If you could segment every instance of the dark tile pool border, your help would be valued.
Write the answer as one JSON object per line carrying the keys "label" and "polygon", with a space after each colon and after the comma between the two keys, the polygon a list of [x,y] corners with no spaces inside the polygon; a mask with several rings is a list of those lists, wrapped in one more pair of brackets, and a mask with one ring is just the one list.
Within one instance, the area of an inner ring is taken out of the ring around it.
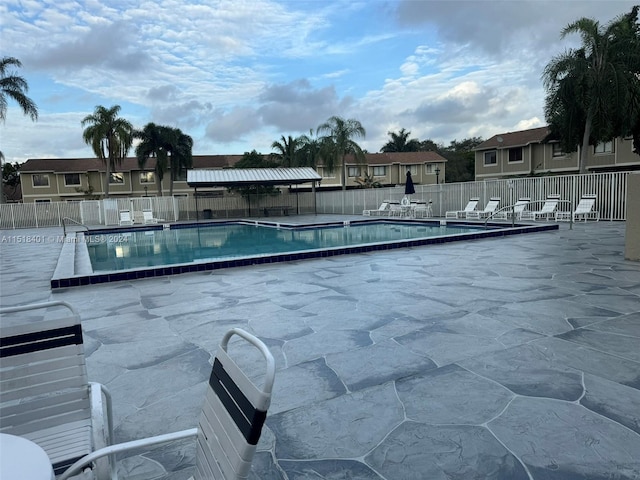
{"label": "dark tile pool border", "polygon": [[[98,284],[158,277],[187,273],[211,271],[229,268],[294,261],[335,256],[415,247],[454,242],[558,230],[559,224],[522,225],[509,226],[499,223],[489,223],[490,230],[483,229],[483,224],[458,221],[432,220],[425,221],[421,220],[360,219],[340,222],[293,224],[264,221],[224,221],[172,224],[169,229],[176,229],[200,226],[227,224],[256,224],[283,228],[304,229],[348,224],[353,225],[367,223],[413,223],[438,226],[442,224],[477,227],[477,229],[467,233],[446,235],[439,237],[403,240],[399,241],[332,248],[330,249],[283,253],[197,263],[171,265],[112,272],[100,272],[87,275],[78,275],[58,277],[54,275],[50,282],[52,290]],[[93,235],[108,234],[131,231],[132,227],[91,230],[89,233]],[[136,230],[163,230],[164,225],[148,225],[134,228]]]}

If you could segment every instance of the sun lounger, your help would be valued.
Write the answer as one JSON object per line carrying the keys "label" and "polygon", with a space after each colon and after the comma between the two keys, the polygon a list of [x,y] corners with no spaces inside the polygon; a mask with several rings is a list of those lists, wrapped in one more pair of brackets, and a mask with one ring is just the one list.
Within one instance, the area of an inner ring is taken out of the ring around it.
{"label": "sun lounger", "polygon": [[363,216],[388,216],[389,214],[389,202],[383,202],[378,209],[372,210],[363,210]]}
{"label": "sun lounger", "polygon": [[511,207],[505,207],[501,209],[497,212],[490,218],[495,219],[504,219],[504,220],[513,218],[517,220],[521,218],[522,213],[523,213],[530,202],[530,197],[522,197]]}
{"label": "sun lounger", "polygon": [[129,210],[123,210],[119,212],[119,225],[122,226],[129,226],[134,225],[134,223],[133,219]]}
{"label": "sun lounger", "polygon": [[153,217],[153,212],[150,210],[143,210],[143,220],[144,224],[157,224],[159,220]]}
{"label": "sun lounger", "polygon": [[467,212],[470,212],[476,210],[478,202],[479,202],[479,198],[471,198],[463,210],[455,211],[449,211],[445,212],[445,218],[456,219],[463,218],[467,218]]}
{"label": "sun lounger", "polygon": [[493,214],[496,211],[501,199],[500,197],[492,197],[485,207],[485,209],[481,211],[475,210],[466,212],[466,219],[482,219],[487,218]]}
{"label": "sun lounger", "polygon": [[556,221],[570,221],[572,218],[574,222],[582,219],[586,222],[589,218],[598,221],[600,216],[599,211],[595,209],[596,195],[594,194],[583,194],[574,212],[556,212]]}
{"label": "sun lounger", "polygon": [[550,194],[545,201],[541,209],[536,211],[532,210],[526,210],[522,212],[521,219],[524,220],[550,220],[555,218],[555,213],[559,203],[560,199],[560,195],[554,194]]}

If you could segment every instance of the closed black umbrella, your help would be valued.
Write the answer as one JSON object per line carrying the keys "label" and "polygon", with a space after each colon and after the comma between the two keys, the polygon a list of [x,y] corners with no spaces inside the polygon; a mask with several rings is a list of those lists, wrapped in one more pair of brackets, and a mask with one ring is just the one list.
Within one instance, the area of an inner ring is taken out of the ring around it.
{"label": "closed black umbrella", "polygon": [[405,195],[410,195],[415,194],[415,190],[412,178],[410,171],[407,171],[406,178],[405,191]]}

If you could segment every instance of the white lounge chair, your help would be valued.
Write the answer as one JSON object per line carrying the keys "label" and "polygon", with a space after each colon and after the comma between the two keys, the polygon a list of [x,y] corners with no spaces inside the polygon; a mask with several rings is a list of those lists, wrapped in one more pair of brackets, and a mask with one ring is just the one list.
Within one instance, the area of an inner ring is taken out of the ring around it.
{"label": "white lounge chair", "polygon": [[467,218],[467,212],[475,211],[477,207],[478,201],[479,203],[479,198],[471,198],[463,210],[455,211],[449,211],[445,212],[445,218],[459,219],[460,218]]}
{"label": "white lounge chair", "polygon": [[[82,328],[78,313],[70,304],[60,301],[51,302],[0,309],[2,320],[0,355],[0,432],[24,437],[39,445],[49,456],[55,472],[59,474],[80,458],[97,449],[108,446],[113,440],[113,430],[110,394],[102,385],[88,381],[84,355]],[[61,307],[70,310],[70,316],[40,320],[23,321],[24,314],[32,316],[34,310],[48,311],[49,316]],[[94,465],[97,479],[107,479],[112,475],[106,458]]]}
{"label": "white lounge chair", "polygon": [[134,223],[133,219],[129,210],[121,210],[119,213],[119,225],[122,226],[129,226],[134,225]]}
{"label": "white lounge chair", "polygon": [[[85,457],[69,468],[58,480],[66,480],[97,459],[111,454],[192,437],[197,437],[195,480],[247,479],[270,402],[275,374],[275,361],[265,344],[257,338],[241,329],[233,328],[224,335],[215,358],[203,408],[197,428],[190,429],[110,446]],[[227,352],[228,342],[232,335],[237,335],[251,344],[261,352],[266,362],[266,371],[262,388],[258,388],[235,362]]]}
{"label": "white lounge chair", "polygon": [[516,220],[520,219],[524,211],[531,201],[530,197],[521,197],[513,206],[512,208],[506,207],[495,213],[492,217],[494,219],[511,219],[512,215]]}
{"label": "white lounge chair", "polygon": [[482,219],[487,218],[493,214],[497,209],[499,205],[501,198],[499,197],[491,197],[490,200],[482,211],[475,210],[466,212],[466,219]]}
{"label": "white lounge chair", "polygon": [[389,215],[389,202],[382,202],[378,209],[372,210],[363,210],[363,216],[385,216]]}
{"label": "white lounge chair", "polygon": [[143,220],[144,224],[157,224],[159,220],[153,217],[153,212],[150,210],[143,210]]}
{"label": "white lounge chair", "polygon": [[524,220],[549,220],[555,218],[555,213],[559,203],[560,199],[560,195],[554,194],[550,194],[545,201],[541,209],[539,210],[525,210],[522,212],[521,219]]}
{"label": "white lounge chair", "polygon": [[599,211],[595,209],[596,195],[594,194],[583,194],[574,212],[556,212],[555,217],[557,221],[568,221],[572,219],[575,221],[582,219],[586,222],[589,218],[598,221],[600,216]]}

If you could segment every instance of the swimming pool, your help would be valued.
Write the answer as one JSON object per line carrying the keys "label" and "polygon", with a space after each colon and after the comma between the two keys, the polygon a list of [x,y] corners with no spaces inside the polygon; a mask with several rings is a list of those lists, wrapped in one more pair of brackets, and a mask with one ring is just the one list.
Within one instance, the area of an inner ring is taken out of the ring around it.
{"label": "swimming pool", "polygon": [[271,263],[419,246],[433,244],[556,229],[558,225],[518,225],[514,227],[491,223],[487,229],[481,224],[427,220],[356,220],[337,223],[293,225],[254,221],[214,222],[203,224],[158,226],[79,232],[75,240],[65,243],[51,285],[52,289],[153,277],[267,263]]}

